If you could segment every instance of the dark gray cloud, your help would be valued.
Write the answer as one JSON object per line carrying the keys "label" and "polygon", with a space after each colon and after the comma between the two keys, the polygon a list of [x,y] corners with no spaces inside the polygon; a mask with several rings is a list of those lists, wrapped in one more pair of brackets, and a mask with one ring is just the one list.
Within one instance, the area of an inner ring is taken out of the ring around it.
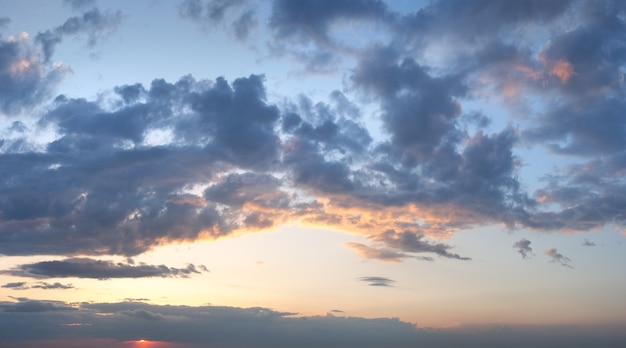
{"label": "dark gray cloud", "polygon": [[561,211],[539,212],[522,217],[523,223],[527,226],[544,230],[557,229],[568,229],[578,231],[587,231],[601,227],[608,223],[624,224],[626,196],[623,192],[625,188],[620,179],[621,175],[619,172],[626,168],[623,155],[606,156],[564,168],[561,175],[553,175],[546,178],[547,184],[534,192],[536,199],[546,204],[550,204],[562,207]]}
{"label": "dark gray cloud", "polygon": [[71,284],[62,284],[58,282],[52,283],[42,282],[38,282],[29,286],[27,282],[14,282],[12,283],[8,283],[0,287],[7,288],[15,290],[40,289],[48,290],[53,289],[63,289],[61,290],[70,289],[74,289],[74,286]]}
{"label": "dark gray cloud", "polygon": [[[252,75],[250,77],[236,79],[231,86],[222,78],[218,78],[213,87],[199,93],[191,93],[189,97],[191,107],[197,114],[197,125],[202,133],[197,136],[211,137],[211,141],[207,150],[208,154],[217,156],[221,159],[242,167],[266,167],[277,160],[278,153],[279,139],[273,127],[280,117],[278,108],[265,102],[266,94],[262,76]],[[189,124],[179,124],[177,130],[180,135],[190,140],[201,140],[189,138]]]}
{"label": "dark gray cloud", "polygon": [[333,37],[332,32],[332,27],[352,26],[359,24],[379,25],[388,21],[391,14],[387,9],[386,3],[378,0],[338,1],[324,2],[306,0],[296,2],[278,0],[273,2],[268,25],[271,30],[273,37],[268,44],[271,54],[275,56],[287,55],[303,66],[298,73],[311,74],[326,74],[337,71],[344,57],[345,52],[352,50],[349,43],[353,41],[354,36],[349,37]]}
{"label": "dark gray cloud", "polygon": [[400,251],[411,253],[432,253],[441,257],[462,260],[471,260],[471,258],[458,255],[449,251],[452,247],[443,243],[433,243],[423,239],[426,237],[423,234],[415,233],[408,231],[398,232],[391,230],[389,230],[375,236],[373,240]]}
{"label": "dark gray cloud", "polygon": [[26,284],[28,283],[24,282],[10,282],[12,283],[7,283],[1,286],[2,288],[6,288],[16,290],[24,290],[29,288]]}
{"label": "dark gray cloud", "polygon": [[[349,56],[354,68],[346,72],[347,92],[332,92],[326,103],[304,96],[276,105],[269,102],[262,74],[232,80],[198,81],[188,75],[173,83],[157,78],[150,85],[132,84],[118,86],[100,101],[58,96],[31,129],[16,126],[6,130],[16,137],[3,139],[0,149],[0,172],[6,180],[0,184],[0,253],[10,255],[55,254],[103,254],[136,255],[164,243],[227,235],[237,231],[255,231],[295,220],[327,224],[371,236],[375,245],[350,244],[361,256],[395,261],[425,253],[465,260],[447,244],[426,242],[422,235],[444,235],[473,226],[496,223],[512,228],[587,230],[609,223],[624,224],[626,195],[621,179],[625,165],[622,111],[623,7],[617,3],[556,1],[552,2],[522,1],[506,7],[494,1],[460,2],[432,2],[409,16],[391,12],[383,2],[369,1],[323,3],[278,1],[272,4],[269,24],[276,42],[293,46],[314,45],[320,68]],[[50,66],[33,55],[27,41],[6,40],[0,50],[0,67],[5,67],[0,97],[4,113],[14,113],[45,100],[62,71],[41,69]],[[520,143],[545,145],[555,153],[589,161],[564,169],[569,175],[551,176],[546,185],[530,194],[519,175],[525,159],[518,157]],[[243,36],[250,29],[257,13],[248,1],[189,1],[178,7],[183,16],[239,27]],[[38,43],[49,46],[45,58],[65,35],[85,35],[91,44],[118,26],[122,15],[93,9],[38,37]],[[547,109],[527,114],[522,121],[494,130],[501,111],[472,110],[464,105],[485,93],[508,102],[529,91]],[[343,50],[333,36],[336,23],[349,26],[363,21],[406,32],[355,50]],[[440,41],[446,53],[440,64],[415,52],[412,39],[423,36],[422,51],[429,51],[438,31],[452,39]],[[348,92],[364,97],[380,118],[381,132],[375,136]],[[25,136],[39,127],[57,130],[52,140],[37,149]],[[551,40],[532,48],[524,33],[540,23]],[[29,64],[33,64],[46,74],[29,76]],[[506,40],[509,31],[522,34],[521,40]],[[167,138],[156,146],[153,134],[161,132]],[[576,26],[563,31],[569,17],[576,19]],[[370,212],[389,211],[389,215],[367,218]],[[24,76],[11,75],[15,66]]]}
{"label": "dark gray cloud", "polygon": [[524,238],[520,239],[522,240],[517,241],[513,244],[513,248],[517,249],[517,250],[524,259],[531,257],[533,254],[532,249],[530,246],[531,242],[528,240]]}
{"label": "dark gray cloud", "polygon": [[47,301],[33,300],[26,298],[14,298],[18,302],[0,302],[0,311],[6,313],[42,313],[47,312],[70,311],[76,311],[77,309],[61,301]]}
{"label": "dark gray cloud", "polygon": [[[9,254],[37,253],[62,254],[78,252],[135,255],[153,247],[163,238],[174,240],[195,240],[201,233],[226,234],[237,228],[269,227],[274,223],[276,211],[246,213],[241,208],[248,198],[256,204],[273,209],[287,209],[290,195],[279,189],[280,182],[269,174],[253,174],[254,170],[267,170],[278,163],[280,140],[275,130],[280,115],[277,107],[266,103],[262,77],[254,76],[238,79],[231,85],[221,78],[212,84],[186,77],[173,84],[154,79],[149,89],[139,85],[121,86],[115,90],[121,101],[115,109],[105,108],[100,103],[58,96],[52,109],[39,120],[41,127],[55,125],[61,136],[47,144],[47,152],[2,153],[1,171],[8,179],[1,188],[0,208],[3,212],[0,239],[4,241],[0,253]],[[172,132],[174,141],[166,146],[144,144],[146,134],[156,129]],[[205,196],[185,192],[190,186],[214,182]],[[233,168],[249,170],[249,174],[223,175]],[[257,191],[244,192],[255,187]]]}
{"label": "dark gray cloud", "polygon": [[369,286],[386,287],[393,287],[393,285],[392,285],[395,281],[388,278],[382,277],[373,276],[369,276],[367,277],[360,277],[359,280],[368,283]]}
{"label": "dark gray cloud", "polygon": [[451,38],[459,40],[468,40],[473,43],[478,42],[487,36],[500,35],[506,30],[510,30],[518,26],[523,26],[534,22],[545,23],[565,13],[568,8],[575,1],[567,0],[544,1],[538,0],[532,0],[516,1],[505,6],[500,1],[494,0],[465,1],[461,0],[447,0],[443,1],[433,1],[411,14],[401,19],[399,28],[403,30],[410,35],[414,35],[421,39],[432,39]]}
{"label": "dark gray cloud", "polygon": [[[624,339],[623,326],[603,331],[587,331],[574,327],[558,327],[543,326],[539,328],[522,327],[471,329],[463,331],[421,329],[413,324],[390,318],[365,319],[357,317],[321,316],[293,317],[291,313],[278,312],[267,308],[248,308],[205,306],[163,306],[134,302],[110,303],[79,303],[72,306],[64,302],[42,301],[20,298],[13,302],[0,302],[0,344],[24,347],[36,346],[35,342],[46,340],[47,347],[58,348],[70,345],[91,346],[123,347],[140,338],[170,343],[187,348],[200,348],[209,345],[227,348],[259,347],[263,348],[304,347],[325,347],[336,348],[355,345],[366,348],[388,345],[395,347],[413,347],[420,345],[436,348],[459,346],[472,347],[497,347],[505,344],[510,347],[547,346],[587,347],[594,344],[604,347],[618,347]],[[67,341],[67,337],[73,337],[73,341]]]}
{"label": "dark gray cloud", "polygon": [[555,247],[549,247],[545,252],[546,255],[550,257],[551,261],[551,262],[560,264],[565,267],[572,268],[574,267],[570,265],[571,260],[567,257],[559,253]]}
{"label": "dark gray cloud", "polygon": [[[390,341],[399,347],[410,347],[415,341],[419,332],[414,325],[394,319],[371,319],[316,316],[301,318],[290,318],[291,313],[283,313],[264,308],[246,308],[203,306],[199,307],[177,306],[158,306],[141,303],[80,303],[80,312],[74,311],[45,316],[35,315],[34,311],[27,317],[19,317],[19,323],[9,324],[10,313],[19,304],[3,302],[1,306],[5,313],[0,312],[0,321],[5,329],[0,336],[0,340],[15,339],[48,339],[61,338],[70,331],[75,338],[90,337],[106,337],[121,341],[135,340],[140,336],[156,341],[176,342],[193,347],[198,347],[209,344],[224,347],[244,347],[252,345],[259,347],[286,347],[296,345],[303,347],[317,347],[321,345],[333,347],[343,346],[351,342],[363,347],[373,347]],[[33,328],[49,326],[55,330],[38,330],[28,336],[24,331],[8,331],[29,320]],[[58,325],[67,322],[92,323],[88,326],[81,326],[79,330]],[[53,303],[58,309],[63,308],[61,304]],[[106,316],[96,314],[106,313]]]}
{"label": "dark gray cloud", "polygon": [[[75,16],[68,19],[61,25],[53,29],[38,33],[35,39],[41,46],[44,56],[44,61],[48,62],[53,56],[56,46],[62,42],[66,36],[86,36],[87,43],[88,47],[94,47],[104,39],[113,34],[123,21],[123,16],[120,11],[114,12],[102,12],[96,7],[85,12],[80,16]],[[73,2],[72,5],[77,4],[83,2]]]}
{"label": "dark gray cloud", "polygon": [[427,69],[410,58],[400,59],[393,49],[378,50],[360,62],[352,78],[356,86],[379,99],[382,110],[382,120],[391,140],[378,146],[379,160],[373,167],[372,177],[382,177],[387,185],[384,199],[397,204],[413,203],[434,207],[437,203],[448,207],[444,208],[465,210],[466,221],[458,220],[458,224],[471,224],[475,221],[498,220],[508,224],[510,211],[514,209],[525,210],[530,203],[524,192],[520,191],[517,176],[519,161],[512,151],[519,138],[515,129],[507,128],[498,133],[490,135],[480,131],[472,135],[466,133],[459,120],[462,110],[457,98],[463,97],[468,89],[459,75],[432,76]]}
{"label": "dark gray cloud", "polygon": [[[133,265],[121,263],[116,263],[112,261],[98,260],[87,258],[72,258],[58,261],[44,261],[28,264],[19,265],[12,269],[8,270],[2,270],[1,273],[15,276],[39,278],[64,278],[68,277],[102,279],[119,278],[169,277],[187,277],[209,271],[203,266],[196,266],[192,264],[188,264],[186,268],[175,268],[162,265],[149,265],[145,264]],[[58,283],[53,284],[41,283],[42,288],[61,288],[64,286]]]}
{"label": "dark gray cloud", "polygon": [[280,38],[296,38],[300,40],[312,40],[320,42],[329,42],[328,32],[330,24],[336,21],[346,21],[363,19],[377,20],[383,18],[387,15],[387,8],[384,2],[376,0],[360,0],[356,1],[344,0],[325,2],[310,0],[296,2],[285,0],[275,0],[272,5],[272,12],[269,25]]}

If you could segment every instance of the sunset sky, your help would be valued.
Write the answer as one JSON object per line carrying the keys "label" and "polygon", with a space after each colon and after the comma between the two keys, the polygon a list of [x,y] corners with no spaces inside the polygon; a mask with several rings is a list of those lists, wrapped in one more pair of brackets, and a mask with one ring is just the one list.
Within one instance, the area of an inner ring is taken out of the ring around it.
{"label": "sunset sky", "polygon": [[626,343],[626,1],[512,0],[385,1],[379,0],[57,0],[0,0],[0,347],[170,347],[183,348],[312,347],[625,347]]}

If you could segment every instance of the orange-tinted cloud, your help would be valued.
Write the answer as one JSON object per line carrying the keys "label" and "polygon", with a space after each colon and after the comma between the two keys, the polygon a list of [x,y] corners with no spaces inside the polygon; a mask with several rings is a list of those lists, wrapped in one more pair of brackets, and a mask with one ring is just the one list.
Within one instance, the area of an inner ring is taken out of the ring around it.
{"label": "orange-tinted cloud", "polygon": [[571,77],[575,74],[573,65],[565,60],[561,59],[556,61],[551,64],[550,73],[551,75],[555,76],[560,79],[563,84],[566,84]]}

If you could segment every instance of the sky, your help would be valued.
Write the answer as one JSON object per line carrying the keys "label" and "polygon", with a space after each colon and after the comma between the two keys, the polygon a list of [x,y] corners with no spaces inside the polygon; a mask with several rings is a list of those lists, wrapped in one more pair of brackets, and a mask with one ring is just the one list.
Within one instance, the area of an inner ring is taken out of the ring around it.
{"label": "sky", "polygon": [[626,343],[626,26],[626,1],[577,0],[442,0],[436,1],[324,0],[109,0],[0,0],[0,347],[175,347],[179,348],[310,347],[623,347]]}

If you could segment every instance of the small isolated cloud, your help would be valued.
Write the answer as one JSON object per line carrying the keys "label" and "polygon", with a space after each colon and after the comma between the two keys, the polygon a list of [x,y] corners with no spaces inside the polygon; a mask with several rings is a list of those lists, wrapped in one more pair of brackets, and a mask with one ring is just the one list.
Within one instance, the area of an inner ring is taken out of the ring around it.
{"label": "small isolated cloud", "polygon": [[584,239],[584,242],[581,244],[584,246],[588,246],[592,247],[597,245],[592,241],[591,241],[588,239]]}
{"label": "small isolated cloud", "polygon": [[369,277],[360,277],[359,280],[365,282],[370,283],[367,285],[371,286],[386,287],[393,287],[392,283],[396,282],[395,281],[384,277],[371,276]]}
{"label": "small isolated cloud", "polygon": [[530,246],[531,242],[528,240],[524,238],[521,239],[513,244],[513,248],[517,249],[517,251],[521,254],[523,259],[529,258],[529,257],[533,255],[532,250]]}
{"label": "small isolated cloud", "polygon": [[6,288],[16,290],[25,290],[29,288],[26,282],[10,282],[12,283],[7,283],[1,286],[2,288]]}
{"label": "small isolated cloud", "polygon": [[551,262],[556,263],[558,263],[564,266],[570,268],[574,268],[569,264],[571,260],[567,257],[559,253],[555,247],[549,247],[545,252],[545,254],[549,256],[551,258]]}
{"label": "small isolated cloud", "polygon": [[148,298],[124,298],[124,302],[138,302],[145,303],[143,302],[148,302],[151,300]]}
{"label": "small isolated cloud", "polygon": [[[97,260],[88,258],[72,258],[58,261],[45,261],[20,265],[10,270],[1,271],[0,274],[7,274],[17,276],[37,278],[62,278],[69,277],[98,279],[121,278],[167,277],[187,277],[193,274],[199,274],[203,272],[209,272],[204,265],[196,266],[192,264],[188,264],[186,268],[178,268],[168,267],[164,265],[149,265],[145,264],[133,265],[121,263],[116,263],[112,261]],[[55,286],[56,283],[46,286]]]}
{"label": "small isolated cloud", "polygon": [[53,283],[39,282],[38,283],[30,287],[32,288],[45,289],[47,290],[50,289],[74,289],[75,287],[71,284],[62,284],[58,282]]}

